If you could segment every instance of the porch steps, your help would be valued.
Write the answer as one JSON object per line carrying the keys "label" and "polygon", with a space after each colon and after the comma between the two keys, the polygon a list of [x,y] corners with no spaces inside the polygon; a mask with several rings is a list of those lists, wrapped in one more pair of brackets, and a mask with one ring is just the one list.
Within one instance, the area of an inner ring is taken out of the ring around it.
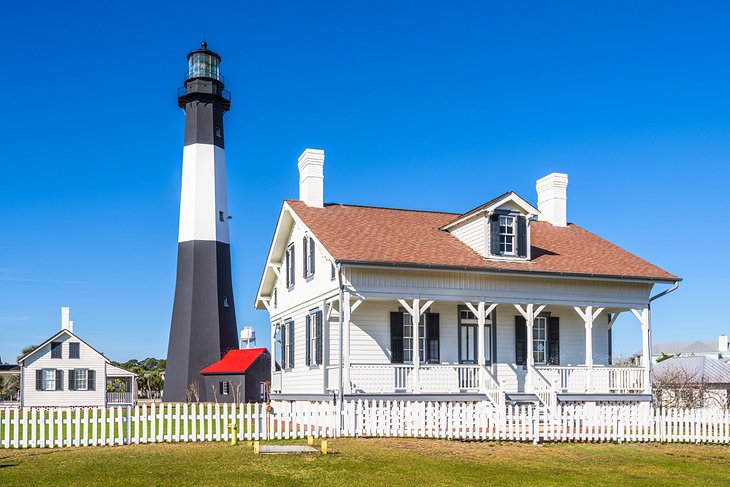
{"label": "porch steps", "polygon": [[506,398],[508,402],[516,405],[523,404],[535,404],[539,403],[539,399],[535,394],[529,393],[507,393]]}

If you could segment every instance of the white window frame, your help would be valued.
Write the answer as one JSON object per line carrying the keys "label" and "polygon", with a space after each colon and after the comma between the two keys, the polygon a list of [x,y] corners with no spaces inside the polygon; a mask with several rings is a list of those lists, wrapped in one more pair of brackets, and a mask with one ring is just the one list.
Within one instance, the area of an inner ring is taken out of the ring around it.
{"label": "white window frame", "polygon": [[303,253],[304,255],[303,262],[305,273],[305,278],[309,278],[313,277],[317,267],[312,265],[315,258],[315,243],[313,237],[305,235],[306,245]]}
{"label": "white window frame", "polygon": [[[74,390],[79,391],[88,391],[88,369],[74,369]],[[83,380],[80,378],[83,372]]]}
{"label": "white window frame", "polygon": [[533,331],[533,358],[535,364],[543,365],[547,363],[547,349],[548,345],[547,338],[547,317],[536,317],[534,322]]}
{"label": "white window frame", "polygon": [[[324,345],[322,336],[317,337],[317,316],[322,311],[318,309],[310,310],[308,315],[309,327],[309,343],[306,345],[309,347],[310,367],[317,367],[321,365],[324,357],[324,350],[322,350],[322,359],[319,363],[317,360],[317,339],[319,338],[321,343]],[[323,333],[324,321],[322,322],[322,331]],[[324,317],[321,318],[324,320]]]}
{"label": "white window frame", "polygon": [[221,394],[224,395],[229,395],[230,393],[230,385],[228,381],[222,381]]}
{"label": "white window frame", "polygon": [[285,262],[286,266],[286,284],[288,289],[290,289],[294,286],[295,280],[295,260],[292,256],[292,251],[294,248],[294,243],[290,243],[287,247],[286,252]]}
{"label": "white window frame", "polygon": [[[516,243],[516,217],[511,215],[499,215],[499,241],[500,255],[513,256],[517,254]],[[512,248],[508,251],[508,246]],[[508,227],[511,231],[507,231]]]}
{"label": "white window frame", "polygon": [[[413,339],[412,316],[407,312],[403,312],[403,362],[413,364]],[[426,330],[425,323],[425,315],[422,315],[419,323],[419,359],[421,363],[425,363],[425,352],[426,338],[425,334]]]}
{"label": "white window frame", "polygon": [[[43,391],[55,391],[57,387],[56,386],[56,369],[43,369]],[[48,377],[50,373],[50,378]]]}

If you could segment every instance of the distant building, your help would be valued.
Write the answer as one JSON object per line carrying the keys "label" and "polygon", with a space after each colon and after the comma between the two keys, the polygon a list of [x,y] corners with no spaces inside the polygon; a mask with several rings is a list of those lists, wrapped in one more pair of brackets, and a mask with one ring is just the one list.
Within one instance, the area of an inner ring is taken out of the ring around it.
{"label": "distant building", "polygon": [[[654,344],[652,348],[652,358],[655,363],[662,356],[684,357],[693,356],[700,356],[722,360],[730,358],[730,349],[728,335],[720,335],[717,340],[695,341],[665,342]],[[640,355],[639,351],[636,356]]]}
{"label": "distant building", "polygon": [[256,402],[268,400],[268,389],[270,381],[271,356],[266,348],[254,348],[249,349],[231,350],[220,360],[201,370],[199,374],[203,376],[208,400],[213,401],[227,403]]}
{"label": "distant building", "polygon": [[[19,360],[21,380],[21,405],[25,407],[51,407],[133,405],[136,401],[136,374],[113,366],[107,358],[75,334],[73,330],[73,322],[69,318],[69,308],[63,307],[62,312],[62,329]],[[107,383],[124,384],[123,390],[107,393]]]}
{"label": "distant building", "polygon": [[730,408],[730,365],[720,359],[701,356],[677,356],[660,362],[652,368],[652,381],[654,385],[654,394],[657,405],[673,408],[707,408],[724,410]]}

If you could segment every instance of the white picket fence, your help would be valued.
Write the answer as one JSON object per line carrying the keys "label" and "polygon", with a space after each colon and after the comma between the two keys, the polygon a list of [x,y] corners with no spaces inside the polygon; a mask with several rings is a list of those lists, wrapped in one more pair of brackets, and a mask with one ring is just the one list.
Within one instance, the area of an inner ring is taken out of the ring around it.
{"label": "white picket fence", "polygon": [[230,441],[233,424],[239,440],[269,440],[314,437],[403,437],[538,442],[655,442],[730,443],[730,415],[726,412],[712,412],[704,410],[659,410],[646,407],[614,406],[562,406],[552,409],[541,406],[511,406],[498,410],[487,402],[420,402],[359,400],[344,402],[340,426],[339,407],[331,402],[274,403],[270,412],[265,404],[165,404],[107,408],[11,408],[0,410],[0,446],[7,448],[53,448],[73,446],[117,445],[172,442]]}

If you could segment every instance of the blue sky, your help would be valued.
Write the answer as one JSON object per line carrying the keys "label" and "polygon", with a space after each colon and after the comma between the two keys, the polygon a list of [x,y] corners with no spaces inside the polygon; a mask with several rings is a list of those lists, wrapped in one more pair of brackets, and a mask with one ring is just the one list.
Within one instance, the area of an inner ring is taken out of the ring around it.
{"label": "blue sky", "polygon": [[[730,31],[727,27],[728,7],[722,3],[636,2],[606,4],[555,2],[301,2],[127,2],[14,2],[3,7],[0,34],[5,69],[0,194],[0,357],[11,361],[24,345],[40,342],[59,328],[61,305],[71,306],[77,332],[114,360],[165,355],[174,288],[184,114],[175,103],[188,51],[198,46],[202,35],[223,58],[222,69],[234,101],[225,123],[234,285],[239,326],[255,325],[262,344],[267,345],[267,314],[251,308],[281,200],[298,196],[297,157],[306,146],[326,149],[325,201],[462,212],[511,189],[536,204],[534,180],[554,170],[570,174],[568,217],[572,221],[685,278],[678,292],[655,302],[653,320],[654,341],[713,338],[730,330],[724,307],[730,266],[724,253],[730,234],[724,213],[730,158]],[[616,326],[615,351],[626,354],[640,349],[639,321],[625,316]]]}

